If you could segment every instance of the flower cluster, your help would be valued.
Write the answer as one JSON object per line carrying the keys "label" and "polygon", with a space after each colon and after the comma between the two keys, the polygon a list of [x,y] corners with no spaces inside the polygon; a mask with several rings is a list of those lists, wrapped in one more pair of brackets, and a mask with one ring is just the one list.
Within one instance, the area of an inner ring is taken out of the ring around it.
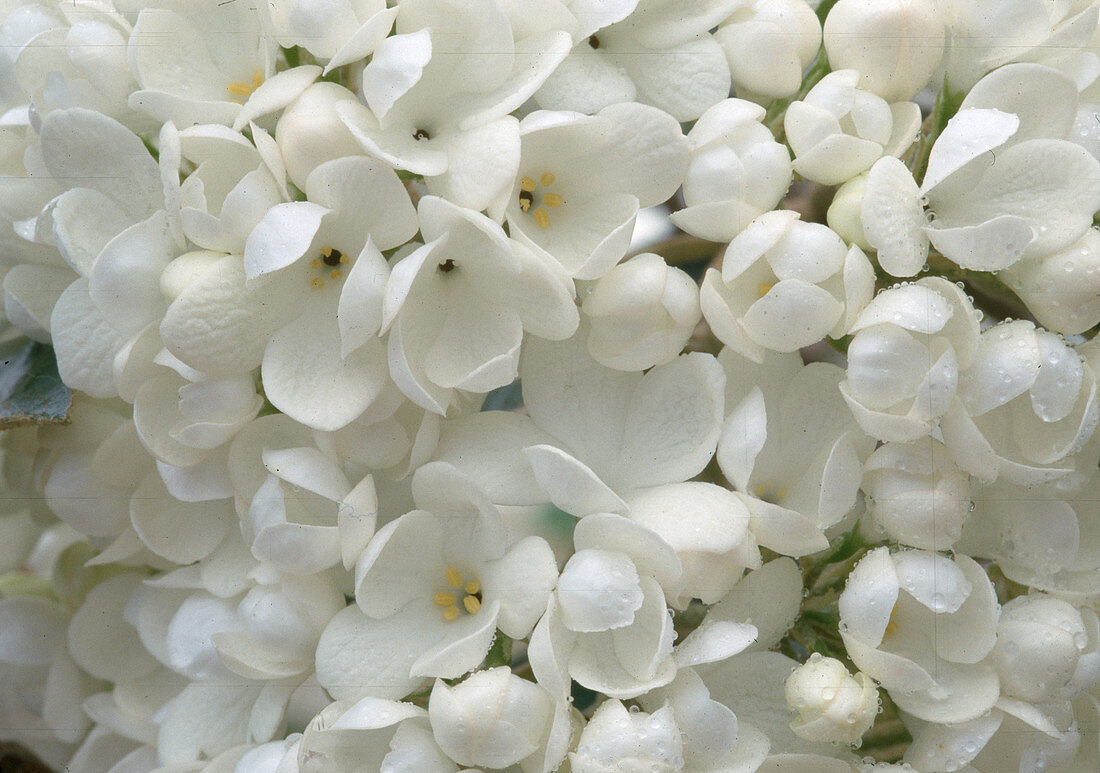
{"label": "flower cluster", "polygon": [[1100,337],[1100,3],[1091,0],[290,0],[10,0],[0,4],[0,349],[0,738],[17,758],[76,773],[626,772],[1093,771],[1100,769]]}

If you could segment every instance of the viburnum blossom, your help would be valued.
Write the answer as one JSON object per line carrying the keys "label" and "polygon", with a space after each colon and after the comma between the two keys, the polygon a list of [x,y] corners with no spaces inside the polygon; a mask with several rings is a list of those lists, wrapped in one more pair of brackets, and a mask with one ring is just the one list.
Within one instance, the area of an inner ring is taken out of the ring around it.
{"label": "viburnum blossom", "polygon": [[0,19],[0,767],[80,773],[649,773],[985,773],[1100,770],[1100,337],[1100,0],[39,0],[4,0]]}

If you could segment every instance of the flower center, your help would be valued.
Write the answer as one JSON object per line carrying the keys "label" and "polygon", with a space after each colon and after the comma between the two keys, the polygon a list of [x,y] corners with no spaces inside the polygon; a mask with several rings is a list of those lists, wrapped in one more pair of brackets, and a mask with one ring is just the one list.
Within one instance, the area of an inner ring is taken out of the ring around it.
{"label": "flower center", "polygon": [[545,172],[540,175],[538,182],[527,176],[522,177],[520,182],[519,205],[522,211],[530,213],[534,218],[537,225],[541,228],[548,228],[550,224],[550,215],[546,208],[555,208],[560,206],[565,202],[559,194],[545,191],[540,192],[540,188],[549,188],[555,181],[555,175],[549,172]]}
{"label": "flower center", "polygon": [[311,262],[311,267],[321,274],[310,278],[309,283],[314,290],[321,290],[325,285],[325,276],[334,281],[342,280],[343,272],[338,266],[349,263],[347,256],[337,249],[327,246],[320,250],[320,258],[314,258]]}
{"label": "flower center", "polygon": [[455,269],[456,265],[453,259],[449,258],[438,264],[438,270],[443,273],[448,273]]}
{"label": "flower center", "polygon": [[230,83],[227,88],[228,93],[234,97],[240,97],[242,101],[252,94],[264,81],[263,75],[257,69],[252,76],[251,85],[239,82]]}
{"label": "flower center", "polygon": [[457,569],[452,566],[448,566],[445,571],[446,582],[451,590],[438,592],[433,596],[433,600],[436,605],[442,608],[442,615],[446,621],[452,621],[458,618],[461,613],[460,606],[470,615],[475,615],[480,611],[482,598],[480,582],[476,579],[465,581]]}
{"label": "flower center", "polygon": [[430,133],[426,130],[422,128],[417,128],[413,134],[414,139],[418,141],[431,139]]}

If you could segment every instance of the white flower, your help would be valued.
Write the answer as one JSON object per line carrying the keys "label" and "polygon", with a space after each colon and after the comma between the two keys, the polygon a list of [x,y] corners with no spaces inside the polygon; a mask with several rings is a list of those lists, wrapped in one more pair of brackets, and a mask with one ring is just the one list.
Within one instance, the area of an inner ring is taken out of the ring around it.
{"label": "white flower", "polygon": [[927,437],[910,443],[887,443],[879,447],[865,462],[861,487],[867,496],[868,512],[889,537],[901,544],[932,550],[948,550],[960,537],[971,506],[969,476],[952,461],[950,451],[938,440]]}
{"label": "white flower", "polygon": [[596,279],[606,273],[625,255],[639,208],[663,203],[683,181],[690,150],[678,124],[671,116],[655,108],[632,102],[608,106],[593,116],[545,111],[530,113],[521,124],[521,155],[516,180],[509,196],[506,213],[511,235],[561,265],[576,279]]}
{"label": "white flower", "polygon": [[534,96],[540,107],[552,110],[572,110],[592,114],[611,104],[635,101],[661,108],[679,121],[695,120],[705,109],[729,95],[730,85],[729,68],[722,50],[708,32],[740,4],[738,0],[627,0],[602,8],[589,0],[579,0],[570,5],[579,25],[573,32],[574,47]]}
{"label": "white flower", "polygon": [[267,15],[280,46],[287,48],[301,46],[318,59],[327,60],[326,72],[364,58],[369,55],[389,32],[398,11],[386,8],[384,0],[369,0],[357,2],[339,0],[322,4],[312,3],[307,0],[279,0],[260,6]]}
{"label": "white flower", "polygon": [[309,174],[321,164],[341,157],[362,154],[362,149],[336,111],[336,104],[355,99],[354,93],[336,83],[318,82],[306,89],[286,107],[275,126],[274,137],[283,160],[289,180],[301,189],[305,189]]}
{"label": "white flower", "polygon": [[783,126],[795,157],[792,168],[805,178],[828,185],[838,185],[869,169],[882,156],[900,156],[912,143],[920,128],[921,116],[919,106],[912,102],[897,102],[890,104],[876,94],[858,87],[860,73],[851,69],[831,72],[814,85],[802,100],[793,102],[786,112]]}
{"label": "white flower", "polygon": [[727,413],[717,451],[718,465],[749,507],[755,539],[765,547],[787,555],[803,556],[826,548],[824,530],[841,521],[857,502],[861,462],[871,451],[871,440],[863,434],[844,406],[837,386],[844,372],[834,365],[816,362],[804,367],[798,354],[769,354],[759,366],[728,350],[718,356],[727,374]]}
{"label": "white flower", "polygon": [[785,683],[785,694],[788,708],[799,716],[790,723],[796,735],[810,740],[834,743],[856,743],[874,722],[879,708],[878,691],[873,682],[866,674],[857,671],[854,678],[840,661],[813,653],[807,662],[795,669]]}
{"label": "white flower", "polygon": [[1063,600],[1043,595],[1014,598],[1003,607],[998,629],[997,643],[991,656],[1000,676],[1003,694],[1028,702],[1041,703],[1074,697],[1078,693],[1091,688],[1100,677],[1100,625],[1094,611],[1088,608],[1078,609]]}
{"label": "white flower", "polygon": [[683,187],[685,207],[673,213],[670,218],[681,229],[699,237],[718,242],[730,241],[752,220],[773,208],[787,192],[792,176],[789,153],[762,123],[764,108],[744,100],[728,99],[715,104],[700,116],[687,136],[692,152]]}
{"label": "white flower", "polygon": [[[627,513],[629,497],[651,487],[685,481],[698,474],[712,457],[721,422],[724,375],[712,356],[693,352],[643,373],[612,370],[593,361],[581,334],[561,343],[531,339],[525,347],[520,370],[527,416],[498,411],[483,412],[444,424],[434,458],[454,464],[481,484],[493,500],[502,504],[543,504],[548,500],[564,511],[581,518],[592,513]],[[658,408],[675,404],[673,413]]]}
{"label": "white flower", "polygon": [[385,39],[377,48],[362,75],[362,93],[367,106],[349,101],[338,106],[337,111],[363,149],[397,167],[424,176],[429,192],[478,211],[488,208],[498,212],[503,205],[502,199],[514,181],[519,154],[519,123],[508,114],[524,103],[565,56],[571,44],[569,34],[558,29],[535,32],[523,40],[515,40],[507,14],[495,3],[464,4],[447,0],[425,0],[400,4],[396,21],[397,35]]}
{"label": "white flower", "polygon": [[419,202],[420,230],[427,243],[396,263],[383,292],[382,332],[389,331],[390,372],[399,388],[418,405],[443,415],[459,389],[484,393],[510,383],[515,378],[524,331],[557,341],[573,334],[579,321],[571,283],[560,271],[521,245],[509,240],[500,227],[485,216],[431,195]]}
{"label": "white flower", "polygon": [[765,104],[773,99],[791,96],[800,88],[803,73],[815,59],[821,44],[821,25],[812,7],[802,0],[753,0],[735,11],[716,31],[715,37],[725,51],[731,71],[734,90],[739,97]]}
{"label": "white flower", "polygon": [[970,366],[978,343],[979,325],[976,310],[957,286],[939,277],[926,277],[915,282],[881,291],[860,315],[850,330],[855,334],[848,348],[847,379],[840,384],[840,390],[861,427],[872,436],[885,441],[911,441],[928,434],[953,403],[960,371]]}
{"label": "white flower", "polygon": [[873,292],[873,269],[858,247],[847,248],[839,236],[822,224],[801,222],[797,213],[787,210],[764,213],[733,239],[725,253],[721,271],[708,268],[700,293],[702,311],[716,336],[729,347],[758,363],[767,351],[792,352],[830,336],[835,338],[845,335]]}
{"label": "white flower", "polygon": [[892,554],[882,546],[869,552],[854,568],[839,599],[840,631],[844,644],[855,665],[886,688],[899,709],[931,722],[955,723],[974,719],[993,707],[1000,694],[998,676],[985,659],[995,645],[999,609],[994,590],[984,570],[973,560],[958,553],[953,560],[936,553],[912,550]]}
{"label": "white flower", "polygon": [[[429,697],[428,711],[434,737],[442,750],[452,759],[463,765],[498,769],[517,764],[528,770],[528,759],[541,770],[553,770],[564,756],[572,732],[568,703],[555,701],[545,689],[512,673],[506,666],[476,672],[459,684],[452,687],[437,679]],[[536,758],[537,752],[549,742],[556,747],[549,757]]]}
{"label": "white flower", "polygon": [[509,545],[499,513],[479,489],[447,464],[429,464],[418,469],[413,479],[414,497],[419,508],[382,527],[360,557],[356,567],[356,603],[339,612],[326,629],[317,648],[317,678],[335,697],[404,697],[426,677],[456,678],[480,664],[498,628],[515,639],[527,636],[546,607],[546,600],[558,577],[552,551],[543,539],[531,536]]}
{"label": "white flower", "polygon": [[1000,475],[1010,482],[1028,485],[1061,477],[1074,467],[1070,456],[1080,450],[1098,425],[1097,378],[1087,362],[1055,334],[1034,327],[1031,322],[1020,320],[1000,324],[983,332],[971,365],[959,375],[959,403],[942,419],[945,442],[962,468],[987,481]]}
{"label": "white flower", "polygon": [[[929,83],[943,55],[945,36],[943,23],[937,13],[937,7],[933,0],[889,0],[885,2],[873,2],[869,0],[841,0],[830,9],[823,28],[823,41],[832,69],[852,69],[860,72],[859,86],[891,102],[912,99]],[[952,81],[951,88],[958,88]]]}
{"label": "white flower", "polygon": [[128,51],[130,62],[140,89],[130,95],[130,105],[160,120],[187,126],[197,123],[231,124],[241,109],[241,104],[274,73],[275,44],[264,34],[262,20],[258,8],[235,3],[219,4],[219,0],[198,0],[186,5],[174,5],[170,8],[144,8],[139,12],[129,39]]}
{"label": "white flower", "polygon": [[696,283],[685,272],[670,266],[657,254],[643,253],[617,266],[598,280],[585,296],[580,310],[590,319],[588,342],[589,353],[600,363],[619,370],[642,370],[671,361],[683,350],[701,317]]}
{"label": "white flower", "polygon": [[[966,269],[993,271],[1008,268],[1023,258],[1039,257],[1063,250],[1085,234],[1100,203],[1100,163],[1079,145],[1067,140],[1077,114],[1077,92],[1072,80],[1054,70],[1037,64],[1013,64],[994,71],[974,86],[931,150],[928,166],[919,188],[901,163],[883,159],[871,169],[862,212],[867,240],[880,251],[880,262],[887,271],[898,276],[916,275],[926,258],[929,241],[943,255]],[[936,217],[931,224],[925,221],[924,206]]]}
{"label": "white flower", "polygon": [[576,751],[570,753],[570,767],[577,773],[603,773],[616,768],[630,770],[649,770],[662,773],[685,770],[682,739],[672,711],[667,707],[659,708],[652,713],[630,712],[618,700],[609,700],[601,704],[582,732]]}

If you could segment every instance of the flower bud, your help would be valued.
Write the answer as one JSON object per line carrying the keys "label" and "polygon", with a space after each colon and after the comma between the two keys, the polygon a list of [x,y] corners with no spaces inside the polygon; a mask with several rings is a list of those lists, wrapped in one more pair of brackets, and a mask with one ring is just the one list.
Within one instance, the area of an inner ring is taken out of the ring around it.
{"label": "flower bud", "polygon": [[617,266],[599,280],[582,304],[582,311],[592,320],[588,343],[589,351],[595,359],[606,366],[620,370],[642,370],[671,361],[683,350],[701,316],[697,286],[685,272],[669,266],[657,254],[645,253]]}
{"label": "flower bud", "polygon": [[738,97],[764,103],[794,94],[801,85],[803,72],[810,66],[818,52],[821,39],[821,26],[813,9],[804,0],[756,0],[742,6],[716,31],[714,37],[724,49],[730,66],[734,91]]}
{"label": "flower bud", "polygon": [[577,773],[600,773],[611,770],[650,770],[664,772],[684,769],[683,736],[670,707],[666,706],[651,713],[629,711],[619,700],[611,699],[602,703],[582,732],[576,750],[569,755],[572,772]]}
{"label": "flower bud", "polygon": [[286,164],[288,179],[302,190],[311,171],[324,162],[350,155],[362,155],[363,151],[335,111],[336,103],[347,100],[358,101],[354,93],[341,86],[326,82],[318,82],[309,87],[286,109],[276,125],[275,138]]}
{"label": "flower bud", "polygon": [[787,679],[785,691],[788,708],[798,713],[798,718],[791,722],[791,728],[800,737],[813,741],[855,744],[872,725],[878,712],[879,698],[874,682],[864,673],[858,671],[853,678],[841,661],[814,653],[807,662],[795,669]]}
{"label": "flower bud", "polygon": [[943,55],[945,36],[943,24],[937,17],[933,0],[840,0],[830,11],[824,25],[824,43],[831,66],[835,69],[854,69],[860,72],[860,88],[870,91],[888,101],[908,100],[918,94],[930,80]]}
{"label": "flower bud", "polygon": [[1006,695],[1030,702],[1045,702],[1069,698],[1096,682],[1100,654],[1097,650],[1096,628],[1097,622],[1095,614],[1089,611],[1082,612],[1063,600],[1045,596],[1015,598],[1004,606],[997,630],[997,644],[993,651],[993,661],[1001,681],[1002,692]]}
{"label": "flower bud", "polygon": [[429,718],[438,744],[448,756],[465,766],[478,766],[496,769],[516,764],[537,751],[550,731],[554,712],[552,698],[543,688],[512,674],[507,666],[477,672],[460,684],[451,687],[437,679],[429,700]]}

